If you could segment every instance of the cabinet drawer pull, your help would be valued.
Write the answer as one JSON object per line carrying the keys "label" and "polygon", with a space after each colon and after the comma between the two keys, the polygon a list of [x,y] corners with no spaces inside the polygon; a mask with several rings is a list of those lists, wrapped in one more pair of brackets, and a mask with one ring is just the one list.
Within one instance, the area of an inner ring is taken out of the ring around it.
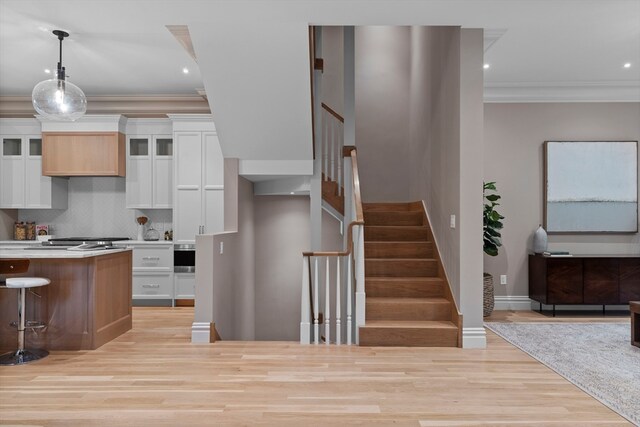
{"label": "cabinet drawer pull", "polygon": [[160,260],[160,257],[153,257],[147,256],[142,258],[144,260]]}
{"label": "cabinet drawer pull", "polygon": [[145,288],[158,288],[161,286],[158,284],[143,284],[142,287]]}

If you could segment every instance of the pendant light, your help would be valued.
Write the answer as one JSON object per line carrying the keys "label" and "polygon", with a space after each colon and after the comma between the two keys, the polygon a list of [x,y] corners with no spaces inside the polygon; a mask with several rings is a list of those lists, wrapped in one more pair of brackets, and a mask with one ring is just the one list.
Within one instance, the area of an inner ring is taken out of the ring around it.
{"label": "pendant light", "polygon": [[73,121],[79,118],[85,114],[87,104],[86,97],[82,90],[77,86],[65,80],[65,67],[62,66],[62,43],[64,39],[69,36],[69,33],[59,30],[54,30],[52,34],[56,35],[59,41],[59,61],[57,65],[57,72],[54,78],[40,82],[34,88],[32,94],[32,102],[35,109],[40,115],[53,120],[66,121]]}

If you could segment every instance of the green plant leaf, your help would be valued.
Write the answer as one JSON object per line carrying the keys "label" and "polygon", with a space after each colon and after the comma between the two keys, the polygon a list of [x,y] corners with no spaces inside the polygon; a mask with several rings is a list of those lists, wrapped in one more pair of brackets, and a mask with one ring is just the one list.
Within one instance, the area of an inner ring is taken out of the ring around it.
{"label": "green plant leaf", "polygon": [[494,202],[500,199],[501,197],[501,196],[494,194],[489,195],[485,196],[488,201]]}

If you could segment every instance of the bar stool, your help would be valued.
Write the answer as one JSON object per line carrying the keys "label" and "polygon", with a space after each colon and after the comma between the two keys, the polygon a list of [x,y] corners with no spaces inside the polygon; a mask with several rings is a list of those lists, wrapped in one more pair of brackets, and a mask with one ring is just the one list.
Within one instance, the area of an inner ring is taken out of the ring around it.
{"label": "bar stool", "polygon": [[[17,350],[4,354],[0,356],[0,365],[18,365],[27,363],[41,359],[49,355],[48,351],[40,349],[25,349],[25,329],[30,327],[25,320],[25,311],[26,293],[27,289],[35,287],[45,286],[50,283],[50,279],[35,277],[16,277],[14,278],[7,278],[5,284],[6,288],[19,290],[18,299],[18,323]],[[15,274],[27,272],[30,263],[28,259],[0,259],[0,274]]]}

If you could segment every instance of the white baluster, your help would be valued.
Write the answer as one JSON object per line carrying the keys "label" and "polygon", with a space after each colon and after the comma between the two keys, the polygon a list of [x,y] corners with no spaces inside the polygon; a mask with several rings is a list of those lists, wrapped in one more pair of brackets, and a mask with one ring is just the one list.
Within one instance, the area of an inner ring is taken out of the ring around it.
{"label": "white baluster", "polygon": [[301,304],[300,344],[310,344],[310,310],[309,277],[309,265],[307,257],[303,257],[302,281]]}
{"label": "white baluster", "polygon": [[315,257],[314,264],[315,270],[313,287],[314,295],[314,343],[319,345],[319,333],[318,310],[318,294],[319,278],[318,257]]}
{"label": "white baluster", "polygon": [[336,272],[337,270],[336,279],[336,344],[339,345],[341,344],[341,296],[340,281],[341,277],[340,262],[340,257],[336,257]]}
{"label": "white baluster", "polygon": [[323,131],[322,142],[321,140],[322,148],[322,153],[324,165],[323,166],[323,171],[325,176],[325,180],[329,180],[329,157],[330,125],[330,118],[327,112],[323,110],[323,116],[325,117]]}
{"label": "white baluster", "polygon": [[352,291],[352,285],[351,262],[351,254],[349,254],[347,260],[347,322],[347,345],[352,345],[352,297],[351,299]]}
{"label": "white baluster", "polygon": [[325,287],[325,313],[324,324],[325,340],[325,344],[330,345],[330,257],[326,256]]}
{"label": "white baluster", "polygon": [[338,190],[338,194],[339,196],[343,195],[343,188],[342,190],[343,182],[343,160],[342,162],[343,156],[343,125],[338,120],[337,125],[338,131],[337,140],[338,144],[337,157],[337,164],[338,172],[337,170]]}
{"label": "white baluster", "polygon": [[329,172],[331,181],[335,181],[335,138],[336,134],[335,127],[335,121],[333,118],[330,123],[331,123],[330,128],[331,128],[330,133],[330,139],[329,143],[331,151],[330,156],[330,170]]}

